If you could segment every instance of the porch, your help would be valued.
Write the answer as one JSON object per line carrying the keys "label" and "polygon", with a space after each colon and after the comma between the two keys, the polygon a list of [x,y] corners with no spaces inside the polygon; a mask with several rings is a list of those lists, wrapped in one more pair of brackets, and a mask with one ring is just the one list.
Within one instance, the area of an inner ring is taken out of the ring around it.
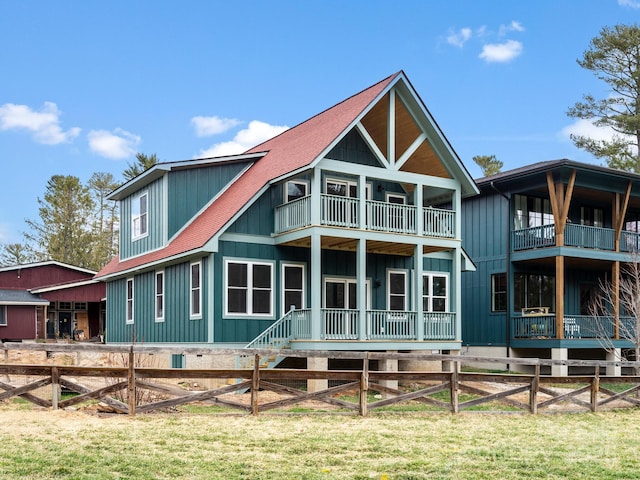
{"label": "porch", "polygon": [[[604,228],[566,223],[564,230],[564,246],[611,251],[615,251],[615,230],[610,228]],[[511,248],[512,252],[538,248],[556,246],[555,224],[544,225],[511,231]],[[637,252],[640,245],[640,233],[626,231],[622,231],[620,239],[619,252]]]}
{"label": "porch", "polygon": [[[369,200],[364,200],[364,208],[361,213],[360,199],[327,194],[321,194],[320,224],[326,226],[361,229],[380,232],[421,235],[442,238],[455,238],[456,213],[452,210],[430,207],[419,208],[413,205],[409,205]],[[312,225],[311,204],[311,194],[276,207],[274,233],[280,234]]]}
{"label": "porch", "polygon": [[366,310],[363,319],[357,309],[332,309],[324,308],[320,310],[321,318],[320,333],[318,338],[313,338],[312,309],[292,310],[272,325],[244,348],[272,349],[289,347],[292,341],[300,340],[319,341],[380,341],[384,342],[405,341],[427,342],[454,341],[458,338],[456,327],[456,314],[452,312],[423,312],[421,318],[416,311]]}
{"label": "porch", "polygon": [[[588,340],[609,339],[614,339],[616,322],[614,316],[607,316],[595,317],[587,315],[565,315],[562,322],[563,334],[563,339],[584,339]],[[511,317],[511,339],[558,339],[556,317],[553,313],[548,315],[520,315]],[[620,321],[630,326],[632,317],[620,317]]]}

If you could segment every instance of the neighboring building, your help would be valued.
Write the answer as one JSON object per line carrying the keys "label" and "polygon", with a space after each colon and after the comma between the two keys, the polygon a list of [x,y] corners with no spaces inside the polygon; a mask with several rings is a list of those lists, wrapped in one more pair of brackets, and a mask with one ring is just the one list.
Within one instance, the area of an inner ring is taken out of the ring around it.
{"label": "neighboring building", "polygon": [[97,272],[54,261],[41,262],[0,268],[0,340],[29,340],[49,338],[67,338],[86,339],[99,336],[104,327],[104,299],[106,295],[106,285],[93,278]]}
{"label": "neighboring building", "polygon": [[360,350],[461,350],[461,271],[473,267],[462,250],[459,208],[464,197],[477,194],[476,186],[403,72],[399,72],[241,155],[158,164],[113,192],[110,197],[121,202],[120,254],[96,276],[107,283],[107,342],[184,343],[243,348],[271,327],[255,346],[301,349]]}
{"label": "neighboring building", "polygon": [[[640,228],[640,175],[567,160],[558,160],[539,163],[476,180],[481,195],[464,200],[462,207],[464,247],[477,267],[476,271],[463,274],[463,337],[465,352],[498,356],[533,357],[563,359],[606,358],[602,333],[598,325],[606,326],[619,356],[631,343],[619,338],[619,322],[625,319],[617,304],[598,323],[589,314],[589,302],[598,292],[600,283],[619,278],[621,265],[630,260],[630,251],[637,250]],[[566,367],[558,367],[554,373],[566,373]]]}

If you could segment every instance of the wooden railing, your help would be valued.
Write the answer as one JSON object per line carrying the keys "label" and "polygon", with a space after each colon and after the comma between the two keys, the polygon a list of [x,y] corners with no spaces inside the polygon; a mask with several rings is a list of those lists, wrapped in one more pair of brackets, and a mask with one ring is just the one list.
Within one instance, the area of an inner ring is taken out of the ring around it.
{"label": "wooden railing", "polygon": [[[640,368],[640,362],[580,360],[546,360],[534,358],[498,358],[412,353],[360,352],[331,352],[279,350],[277,354],[284,357],[350,359],[352,364],[359,361],[362,368],[351,370],[260,369],[261,357],[274,354],[271,350],[192,348],[181,349],[145,346],[104,346],[33,344],[13,344],[0,350],[34,350],[74,353],[82,351],[94,357],[97,351],[113,351],[125,354],[128,359],[126,366],[99,366],[11,364],[6,359],[0,366],[0,402],[17,397],[42,407],[55,409],[66,408],[97,400],[110,406],[112,411],[132,415],[164,410],[194,403],[204,406],[213,405],[256,415],[269,410],[282,409],[311,400],[322,402],[322,410],[328,405],[365,416],[371,411],[396,404],[415,402],[431,409],[457,413],[483,404],[502,412],[505,406],[535,413],[563,402],[588,411],[596,412],[608,406],[619,408],[621,403],[634,407],[640,406],[636,393],[640,388],[640,376],[601,376],[600,369],[607,367],[634,369]],[[185,354],[215,356],[254,355],[252,369],[177,369],[136,367],[136,355]],[[440,362],[449,366],[447,370],[372,371],[368,368],[372,360],[386,360],[420,362]],[[526,374],[463,372],[462,367],[477,362],[531,369],[534,373]],[[541,369],[557,365],[594,370],[592,375],[553,376],[541,374]],[[182,389],[179,385],[191,379],[217,380],[219,385],[209,389],[199,383],[199,392]],[[284,386],[286,382],[325,381],[326,387],[309,390]],[[62,387],[77,394],[62,400],[60,393]],[[267,397],[265,401],[261,392],[275,392],[280,398]],[[417,385],[410,389],[391,386],[390,381],[403,385]],[[374,392],[385,394],[384,400],[369,394]],[[124,394],[123,401],[114,397],[119,392]],[[153,392],[150,396],[137,395],[144,391]],[[462,400],[460,393],[465,393],[468,399]],[[250,393],[229,396],[244,391]]]}
{"label": "wooden railing", "polygon": [[[610,251],[615,251],[615,233],[613,229],[567,223],[565,227],[564,236],[564,245],[568,246]],[[511,235],[511,246],[513,251],[554,246],[556,245],[555,230],[555,225],[550,224],[541,226],[512,230]],[[633,232],[623,231],[620,240],[620,252],[638,252],[640,247],[640,234]]]}
{"label": "wooden railing", "polygon": [[384,202],[372,201],[366,201],[367,209],[366,228],[370,230],[400,233],[413,234],[417,233],[416,222],[416,207],[411,205],[396,204]]}
{"label": "wooden railing", "polygon": [[565,231],[564,242],[566,246],[573,246],[594,249],[607,250],[611,251],[614,250],[615,231],[612,229],[573,224],[566,224]]}
{"label": "wooden railing", "polygon": [[[597,317],[586,315],[570,315],[566,314],[563,319],[563,335],[565,339],[611,339],[614,337],[615,324],[615,318],[610,316],[603,316]],[[546,315],[516,316],[511,319],[512,338],[551,339],[556,339],[556,322],[555,315]],[[630,317],[620,317],[621,322],[630,321]]]}

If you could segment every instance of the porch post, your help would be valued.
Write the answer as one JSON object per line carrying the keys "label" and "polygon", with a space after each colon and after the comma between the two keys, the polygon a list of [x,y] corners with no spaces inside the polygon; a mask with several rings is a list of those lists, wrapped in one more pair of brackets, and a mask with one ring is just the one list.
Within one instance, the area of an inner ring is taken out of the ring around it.
{"label": "porch post", "polygon": [[310,201],[311,211],[311,225],[320,225],[321,221],[321,195],[322,191],[321,184],[321,171],[313,169],[311,176],[311,187],[310,191],[311,195]]}
{"label": "porch post", "polygon": [[416,214],[415,225],[417,235],[424,235],[424,216],[423,193],[423,186],[420,184],[416,184],[414,191],[414,202],[416,210]]}
{"label": "porch post", "polygon": [[421,341],[425,340],[425,326],[423,308],[423,263],[424,265],[422,244],[416,244],[414,250],[414,270],[415,274],[414,285],[414,300],[416,315],[416,340]]}
{"label": "porch post", "polygon": [[612,288],[613,300],[612,311],[614,318],[614,338],[619,340],[620,336],[620,306],[619,293],[620,265],[620,261],[614,261],[612,267]]}
{"label": "porch post", "polygon": [[311,257],[310,261],[311,289],[311,334],[312,340],[321,340],[322,330],[322,316],[321,312],[322,304],[322,283],[321,260],[321,236],[315,233],[311,235]]}
{"label": "porch post", "polygon": [[560,255],[555,257],[555,266],[556,273],[555,286],[556,308],[556,339],[564,339],[564,257]]}
{"label": "porch post", "polygon": [[[461,290],[462,286],[461,281],[461,268],[462,260],[461,262],[462,253],[461,246],[459,245],[453,250],[452,267],[452,284],[450,287],[450,291],[453,298],[452,300],[453,312],[455,315],[455,340],[460,341],[462,340],[461,327]],[[461,210],[457,210],[459,213]]]}
{"label": "porch post", "polygon": [[367,305],[366,300],[367,296],[366,285],[366,240],[361,238],[357,240],[356,265],[357,304],[358,312],[358,336],[359,340],[366,340],[368,336],[367,327]]}

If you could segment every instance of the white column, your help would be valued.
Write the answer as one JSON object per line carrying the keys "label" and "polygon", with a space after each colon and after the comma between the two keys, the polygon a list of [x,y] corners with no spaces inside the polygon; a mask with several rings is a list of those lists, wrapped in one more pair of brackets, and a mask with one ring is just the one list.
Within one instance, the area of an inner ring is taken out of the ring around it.
{"label": "white column", "polygon": [[321,236],[318,234],[312,234],[311,239],[311,257],[310,261],[311,291],[313,293],[311,296],[311,334],[313,340],[321,340],[322,326],[322,316],[321,312],[322,304],[322,283],[321,260]]}
{"label": "white column", "polygon": [[414,302],[416,314],[416,339],[420,341],[424,340],[425,334],[425,328],[423,310],[423,263],[423,248],[421,244],[417,244],[414,249]]}
{"label": "white column", "polygon": [[[620,348],[616,348],[612,351],[607,352],[606,357],[606,361],[611,361],[620,362],[622,359],[621,350]],[[606,366],[606,376],[621,376],[621,365],[620,364],[616,365]]]}
{"label": "white column", "polygon": [[358,336],[359,340],[366,340],[367,335],[366,290],[366,240],[362,239],[357,239],[356,260],[357,264],[356,267],[357,301],[358,314]]}
{"label": "white column", "polygon": [[[568,360],[568,349],[564,348],[551,348],[551,356],[552,360]],[[568,365],[552,365],[551,372],[552,376],[568,376]]]}

